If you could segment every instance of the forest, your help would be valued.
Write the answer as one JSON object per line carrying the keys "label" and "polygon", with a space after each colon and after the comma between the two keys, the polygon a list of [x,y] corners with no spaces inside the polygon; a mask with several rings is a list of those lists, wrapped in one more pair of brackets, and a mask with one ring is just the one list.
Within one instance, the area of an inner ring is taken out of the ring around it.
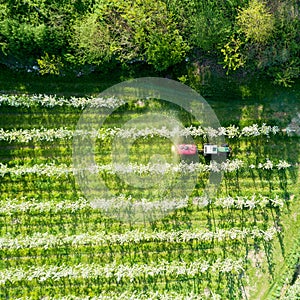
{"label": "forest", "polygon": [[119,0],[5,0],[0,2],[0,63],[15,70],[23,69],[45,75],[85,74],[93,71],[112,70],[121,67],[131,68],[135,65],[141,65],[152,69],[160,75],[165,75],[180,69],[192,68],[194,64],[206,62],[210,66],[217,66],[229,76],[261,76],[268,77],[276,84],[291,86],[300,73],[300,26],[299,1],[295,0],[159,0],[137,0],[133,1]]}

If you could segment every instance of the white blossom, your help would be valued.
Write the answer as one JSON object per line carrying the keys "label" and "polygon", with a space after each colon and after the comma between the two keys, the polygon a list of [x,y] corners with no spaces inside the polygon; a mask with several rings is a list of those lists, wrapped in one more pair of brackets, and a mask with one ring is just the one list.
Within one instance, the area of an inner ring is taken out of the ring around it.
{"label": "white blossom", "polygon": [[239,273],[244,271],[242,260],[233,260],[228,258],[223,260],[218,259],[214,262],[209,263],[204,260],[187,263],[183,261],[173,261],[169,262],[162,260],[158,265],[156,261],[148,264],[138,264],[130,265],[113,263],[102,266],[98,264],[81,264],[69,266],[65,265],[56,266],[54,265],[34,266],[28,269],[22,268],[11,268],[3,270],[0,270],[0,283],[4,284],[8,281],[13,284],[19,281],[25,280],[29,281],[34,280],[41,282],[47,279],[57,280],[68,277],[75,278],[91,278],[98,277],[115,278],[118,282],[122,279],[132,280],[144,276],[152,277],[160,274],[164,274],[168,276],[184,274],[187,276],[193,276],[199,273],[202,273],[210,271],[215,272],[232,273],[230,272]]}
{"label": "white blossom", "polygon": [[290,164],[284,160],[280,160],[277,165],[276,164],[278,170],[286,169],[287,168],[291,167],[291,164]]}

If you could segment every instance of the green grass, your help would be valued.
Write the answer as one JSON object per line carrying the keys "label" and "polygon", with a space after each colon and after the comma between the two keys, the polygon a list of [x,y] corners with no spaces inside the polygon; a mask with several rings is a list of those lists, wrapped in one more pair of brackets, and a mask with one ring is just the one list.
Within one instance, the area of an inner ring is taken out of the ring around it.
{"label": "green grass", "polygon": [[0,65],[0,93],[23,94],[54,94],[66,96],[77,96],[96,95],[109,87],[122,81],[138,77],[151,76],[159,76],[159,74],[154,73],[149,67],[139,66],[128,68],[120,65],[118,68],[104,72],[94,72],[88,75],[84,75],[79,77],[74,74],[70,74],[58,77],[53,75],[39,75],[23,71],[17,72],[13,71],[2,65]]}

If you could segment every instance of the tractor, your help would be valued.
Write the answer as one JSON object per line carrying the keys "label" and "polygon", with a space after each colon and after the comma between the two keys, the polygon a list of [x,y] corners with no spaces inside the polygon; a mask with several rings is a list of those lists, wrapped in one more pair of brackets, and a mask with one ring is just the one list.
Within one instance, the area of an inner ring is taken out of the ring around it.
{"label": "tractor", "polygon": [[220,156],[224,156],[222,157],[228,158],[231,152],[231,149],[228,144],[223,144],[220,146],[213,144],[205,144],[203,145],[203,149],[199,150],[198,147],[194,144],[180,144],[176,145],[172,145],[172,152],[178,154],[182,159],[193,160],[193,158],[199,158],[197,157],[199,154],[203,155],[206,161],[210,161],[211,160],[213,155]]}

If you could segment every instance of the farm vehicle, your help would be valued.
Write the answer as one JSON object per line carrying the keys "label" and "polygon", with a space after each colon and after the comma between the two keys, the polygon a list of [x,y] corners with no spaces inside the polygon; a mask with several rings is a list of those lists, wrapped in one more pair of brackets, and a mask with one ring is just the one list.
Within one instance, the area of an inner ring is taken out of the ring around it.
{"label": "farm vehicle", "polygon": [[206,161],[210,161],[214,156],[221,156],[227,158],[228,158],[231,152],[231,149],[228,144],[223,144],[219,146],[215,144],[204,144],[202,149],[199,149],[196,144],[178,144],[172,146],[172,152],[177,154],[178,155],[183,159],[187,159],[189,160],[193,158],[197,158],[198,160],[198,155],[203,155]]}

